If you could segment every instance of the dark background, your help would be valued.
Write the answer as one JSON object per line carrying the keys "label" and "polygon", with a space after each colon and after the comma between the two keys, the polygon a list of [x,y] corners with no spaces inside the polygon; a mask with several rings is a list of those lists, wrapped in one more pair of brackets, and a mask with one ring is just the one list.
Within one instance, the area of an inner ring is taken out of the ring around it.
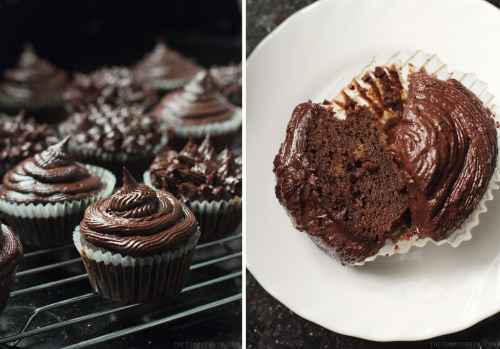
{"label": "dark background", "polygon": [[156,38],[163,37],[169,45],[189,57],[195,58],[199,64],[209,68],[212,64],[224,64],[241,61],[242,30],[240,9],[237,0],[174,0],[164,1],[144,0],[138,1],[122,0],[0,0],[0,71],[14,65],[22,49],[25,42],[31,42],[39,56],[61,68],[71,71],[89,72],[103,65],[132,65],[154,47]]}
{"label": "dark background", "polygon": [[[246,296],[247,318],[247,348],[336,348],[351,349],[358,348],[378,349],[397,348],[486,348],[500,348],[500,313],[488,318],[466,330],[456,333],[438,337],[429,340],[412,342],[373,342],[332,332],[316,324],[299,317],[287,308],[263,289],[247,269],[247,292]],[[248,57],[262,39],[285,19],[296,11],[316,1],[314,0],[247,0],[246,25],[247,30],[246,53]],[[488,2],[500,8],[500,0],[488,0]]]}

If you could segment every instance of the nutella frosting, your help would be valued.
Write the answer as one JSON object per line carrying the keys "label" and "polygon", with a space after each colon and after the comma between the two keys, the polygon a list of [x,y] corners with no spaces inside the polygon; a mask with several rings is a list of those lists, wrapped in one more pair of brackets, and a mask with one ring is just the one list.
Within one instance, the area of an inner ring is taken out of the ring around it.
{"label": "nutella frosting", "polygon": [[44,98],[48,99],[61,98],[68,81],[67,74],[46,61],[38,57],[30,44],[26,44],[22,53],[15,67],[4,71],[4,79],[0,84],[0,92],[11,97],[22,100],[32,98],[40,99]]}
{"label": "nutella frosting", "polygon": [[177,126],[184,125],[194,125],[218,122],[228,120],[234,115],[235,107],[221,94],[215,90],[212,78],[206,70],[202,70],[182,89],[166,95],[155,109],[155,113],[159,120],[169,125]]}
{"label": "nutella frosting", "polygon": [[136,256],[147,256],[172,250],[189,239],[197,230],[197,223],[193,213],[170,193],[162,191],[156,191],[143,184],[138,184],[124,167],[123,187],[113,195],[98,201],[94,203],[86,209],[84,218],[80,226],[83,242],[87,241],[98,247],[122,254]]}
{"label": "nutella frosting", "polygon": [[11,273],[12,273],[22,258],[23,256],[23,249],[20,241],[12,231],[5,225],[0,222],[0,280],[4,279]]}
{"label": "nutella frosting", "polygon": [[10,203],[23,204],[56,203],[81,199],[96,194],[102,190],[105,185],[95,173],[89,171],[83,164],[76,162],[68,151],[69,136],[59,143],[25,160],[6,173],[3,179],[3,185],[0,191],[0,198]]}
{"label": "nutella frosting", "polygon": [[459,82],[453,79],[446,81],[439,80],[424,73],[415,73],[410,76],[409,100],[403,116],[402,125],[397,134],[394,144],[389,147],[388,151],[393,154],[408,182],[413,230],[421,237],[429,237],[437,241],[447,237],[459,226],[476,207],[482,197],[495,170],[498,149],[495,123],[491,113],[473,93],[468,90]]}
{"label": "nutella frosting", "polygon": [[189,79],[195,75],[198,72],[199,68],[193,61],[185,57],[180,53],[167,46],[166,42],[159,39],[153,51],[149,53],[140,61],[134,66],[134,72],[139,79],[143,79],[146,81],[154,79]]}
{"label": "nutella frosting", "polygon": [[155,90],[149,85],[137,80],[131,70],[125,67],[116,66],[112,67],[104,67],[87,75],[75,72],[73,81],[64,92],[63,97],[75,110],[81,110],[86,108],[91,104],[108,104],[117,107],[129,104],[140,104],[147,109],[152,107],[156,102]]}
{"label": "nutella frosting", "polygon": [[0,119],[0,161],[7,162],[15,164],[46,149],[49,146],[59,142],[53,131],[44,124],[38,124],[33,118],[25,119],[23,113],[16,116]]}
{"label": "nutella frosting", "polygon": [[112,105],[102,104],[100,105],[91,105],[86,109],[82,110],[71,115],[65,126],[64,132],[71,135],[71,142],[76,144],[82,148],[95,154],[123,152],[129,154],[140,154],[146,152],[150,152],[161,142],[161,134],[159,129],[157,120],[150,114],[145,112],[144,108],[139,105],[126,105],[118,107],[113,107]]}
{"label": "nutella frosting", "polygon": [[151,182],[153,186],[169,191],[184,202],[199,200],[200,201],[208,200],[210,201],[231,200],[242,195],[242,161],[241,156],[237,157],[228,148],[217,154],[211,144],[210,137],[208,134],[200,146],[190,140],[181,152],[168,149],[161,155],[157,155],[150,167]]}

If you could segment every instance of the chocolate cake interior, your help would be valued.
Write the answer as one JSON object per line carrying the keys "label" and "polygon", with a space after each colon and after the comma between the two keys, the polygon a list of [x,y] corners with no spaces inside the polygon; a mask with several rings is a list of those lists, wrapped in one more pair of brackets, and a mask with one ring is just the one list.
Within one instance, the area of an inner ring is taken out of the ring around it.
{"label": "chocolate cake interior", "polygon": [[393,224],[401,219],[408,209],[409,201],[406,185],[399,170],[389,154],[385,152],[387,137],[378,122],[376,117],[369,108],[352,104],[346,111],[346,120],[338,119],[330,108],[317,108],[315,121],[310,124],[307,139],[307,155],[312,168],[319,180],[319,193],[322,197],[323,204],[327,206],[327,211],[332,212],[347,225],[356,230],[356,238],[373,242],[385,240],[384,234],[389,233]]}

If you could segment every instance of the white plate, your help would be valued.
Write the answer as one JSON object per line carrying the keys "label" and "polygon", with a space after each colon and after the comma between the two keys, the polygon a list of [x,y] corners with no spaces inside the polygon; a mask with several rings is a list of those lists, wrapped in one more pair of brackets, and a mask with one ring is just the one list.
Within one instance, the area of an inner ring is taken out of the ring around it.
{"label": "white plate", "polygon": [[436,54],[453,70],[476,73],[480,80],[490,83],[488,89],[494,96],[500,96],[500,47],[498,43],[500,32],[500,10],[482,0],[324,0],[315,3],[290,17],[266,38],[251,55],[247,64],[246,167],[246,252],[248,268],[267,291],[300,316],[339,333],[377,341],[404,340],[419,340],[462,330],[500,311],[500,199],[489,203],[487,212],[480,217],[481,224],[473,230],[473,239],[457,247],[428,245],[423,248],[414,248],[408,254],[379,259],[362,267],[343,267],[318,249],[305,233],[296,230],[274,195],[275,180],[272,162],[285,136],[286,127],[295,106],[309,99],[319,103],[331,91],[342,87],[368,63],[373,56],[394,53],[402,49],[419,50]]}

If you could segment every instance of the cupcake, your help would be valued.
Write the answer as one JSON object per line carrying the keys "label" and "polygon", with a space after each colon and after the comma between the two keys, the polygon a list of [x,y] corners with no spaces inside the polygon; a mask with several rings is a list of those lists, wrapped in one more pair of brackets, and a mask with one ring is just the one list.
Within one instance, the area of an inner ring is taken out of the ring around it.
{"label": "cupcake", "polygon": [[10,292],[13,285],[18,265],[23,256],[23,249],[21,243],[12,230],[0,222],[0,313],[4,310],[9,297]]}
{"label": "cupcake", "polygon": [[156,191],[143,184],[138,184],[128,171],[124,168],[123,187],[113,195],[98,201],[89,206],[81,223],[74,232],[74,243],[83,260],[92,288],[104,297],[127,303],[159,301],[170,297],[180,292],[184,286],[188,275],[192,257],[200,233],[193,213],[183,204],[176,200],[172,194],[164,191]]}
{"label": "cupcake", "polygon": [[233,104],[241,107],[242,103],[242,64],[240,63],[238,64],[230,64],[227,66],[214,66],[210,68],[209,72],[213,79],[215,88],[229,100]]}
{"label": "cupcake", "polygon": [[64,100],[68,103],[73,111],[79,111],[86,108],[92,104],[107,104],[118,107],[130,104],[139,104],[146,109],[150,109],[157,102],[155,89],[151,85],[138,81],[130,70],[125,67],[116,66],[112,67],[104,67],[87,75],[78,73],[74,73],[74,79],[64,92],[63,96]]}
{"label": "cupcake", "polygon": [[165,95],[155,109],[154,113],[166,131],[169,147],[180,151],[191,137],[200,144],[207,134],[210,134],[215,148],[219,151],[231,145],[241,125],[241,109],[232,104],[214,88],[213,80],[206,70],[202,70],[182,89]]}
{"label": "cupcake", "polygon": [[210,138],[208,134],[203,142],[199,147],[191,139],[180,153],[174,150],[166,149],[162,154],[157,156],[151,165],[149,171],[144,174],[144,182],[156,188],[171,192],[182,202],[186,204],[196,216],[202,233],[199,241],[206,241],[215,240],[226,236],[235,231],[241,221],[242,207],[242,156],[234,157],[233,152],[226,149],[220,153],[216,153],[210,142]]}
{"label": "cupcake", "polygon": [[68,151],[68,137],[59,143],[23,161],[7,172],[3,179],[3,185],[0,191],[0,209],[4,214],[8,223],[21,238],[25,245],[45,247],[59,246],[71,243],[73,229],[82,219],[85,208],[91,203],[110,194],[114,187],[116,179],[109,171],[95,166],[86,165],[76,162]]}
{"label": "cupcake", "polygon": [[142,176],[154,158],[154,150],[161,144],[161,133],[156,119],[150,114],[145,112],[144,107],[137,105],[125,105],[118,107],[106,104],[92,105],[87,108],[72,114],[67,121],[59,128],[62,134],[71,136],[70,149],[80,161],[107,168],[118,177],[123,172],[123,166],[129,168],[134,176]]}
{"label": "cupcake", "polygon": [[138,80],[150,83],[157,88],[163,91],[169,91],[181,88],[196,75],[200,68],[194,61],[185,57],[179,52],[167,46],[165,40],[159,40],[155,46],[153,51],[145,55],[144,58],[135,64],[133,71]]}
{"label": "cupcake", "polygon": [[14,117],[10,117],[0,118],[0,179],[10,169],[16,164],[40,152],[49,146],[55,144],[59,141],[52,130],[44,124],[39,124],[32,118],[25,119],[24,113],[21,113]]}
{"label": "cupcake", "polygon": [[3,74],[3,79],[0,83],[0,109],[8,114],[15,114],[24,109],[28,115],[35,117],[38,122],[56,123],[62,120],[66,117],[66,113],[62,96],[64,90],[68,82],[67,74],[46,61],[38,57],[30,44],[26,44],[22,53],[19,58],[15,67],[5,70]]}
{"label": "cupcake", "polygon": [[[500,179],[497,166],[498,156],[498,138],[494,116],[489,108],[493,99],[486,91],[486,86],[473,76],[457,72],[450,74],[446,72],[446,66],[435,57],[418,51],[414,53],[401,53],[392,58],[389,64],[367,68],[336,96],[321,103],[306,102],[296,107],[287,128],[286,138],[274,160],[277,198],[292,218],[296,228],[305,231],[320,248],[344,264],[358,265],[382,255],[407,252],[411,246],[423,246],[428,240],[440,244],[447,242],[456,247],[460,242],[470,238],[470,229],[478,223],[478,213],[486,211],[485,201],[492,199],[491,190],[499,187],[494,182]],[[478,95],[468,89],[474,88]]]}

